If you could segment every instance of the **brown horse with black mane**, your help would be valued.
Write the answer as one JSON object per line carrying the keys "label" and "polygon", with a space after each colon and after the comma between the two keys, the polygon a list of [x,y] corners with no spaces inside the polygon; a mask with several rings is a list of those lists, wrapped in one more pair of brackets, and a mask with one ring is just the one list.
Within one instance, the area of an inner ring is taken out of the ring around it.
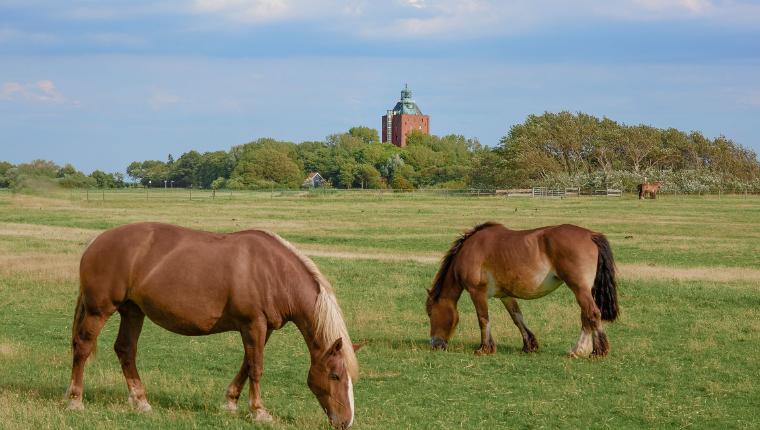
{"label": "brown horse with black mane", "polygon": [[226,390],[226,408],[234,411],[246,380],[250,380],[249,407],[256,421],[272,421],[261,400],[259,383],[262,375],[264,347],[271,333],[291,321],[299,328],[307,344],[311,359],[307,382],[334,427],[349,428],[354,420],[353,383],[358,378],[358,365],[345,323],[331,286],[312,261],[274,233],[252,230],[228,234],[207,233],[160,223],[138,223],[115,228],[100,235],[86,249],[80,262],[80,288],[72,332],[73,363],[70,386],[66,394],[69,409],[82,409],[84,365],[106,320],[117,310],[122,318],[114,348],[121,364],[129,392],[128,401],[139,411],[151,410],[135,364],[138,338],[146,315],[156,324],[175,333],[192,336],[232,331],[240,331],[244,349],[243,365]]}
{"label": "brown horse with black mane", "polygon": [[637,188],[639,199],[645,199],[648,193],[652,199],[656,199],[657,193],[663,185],[662,181],[658,181],[650,183],[645,182],[638,185]]}
{"label": "brown horse with black mane", "polygon": [[428,296],[426,306],[431,325],[431,348],[445,349],[459,321],[457,303],[463,291],[467,290],[474,304],[480,325],[481,343],[475,354],[495,354],[496,347],[491,334],[487,300],[491,297],[497,297],[502,301],[523,338],[523,352],[533,352],[539,348],[536,338],[526,325],[516,299],[535,299],[545,296],[565,282],[574,294],[581,309],[581,332],[579,340],[569,353],[570,357],[605,356],[609,351],[609,342],[602,328],[601,320],[614,321],[618,314],[615,268],[612,252],[604,235],[573,225],[550,226],[532,230],[518,231],[507,229],[503,225],[489,222],[477,226],[457,239],[443,259]]}

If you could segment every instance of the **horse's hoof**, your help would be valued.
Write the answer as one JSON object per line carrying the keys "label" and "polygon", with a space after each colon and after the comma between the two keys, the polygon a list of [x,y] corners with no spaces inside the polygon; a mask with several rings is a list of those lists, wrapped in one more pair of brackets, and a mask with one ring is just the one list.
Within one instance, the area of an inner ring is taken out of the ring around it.
{"label": "horse's hoof", "polygon": [[484,345],[474,351],[475,355],[490,355],[495,353],[496,349],[495,345]]}
{"label": "horse's hoof", "polygon": [[140,402],[131,402],[131,405],[133,409],[137,412],[142,413],[148,413],[152,411],[152,408],[150,404],[146,401],[142,401]]}
{"label": "horse's hoof", "polygon": [[572,359],[587,358],[588,358],[590,354],[584,354],[580,352],[572,351],[572,350],[568,352],[567,357]]}
{"label": "horse's hoof", "polygon": [[252,412],[252,416],[255,422],[269,423],[273,421],[273,417],[264,409],[257,409]]}
{"label": "horse's hoof", "polygon": [[70,399],[68,403],[67,408],[68,410],[75,411],[82,411],[85,409],[82,401],[78,399]]}
{"label": "horse's hoof", "polygon": [[230,400],[228,400],[222,407],[222,409],[228,412],[232,413],[236,413],[238,410],[237,402]]}
{"label": "horse's hoof", "polygon": [[129,405],[137,412],[142,413],[147,413],[152,411],[152,407],[147,400],[138,400],[130,396],[128,400]]}

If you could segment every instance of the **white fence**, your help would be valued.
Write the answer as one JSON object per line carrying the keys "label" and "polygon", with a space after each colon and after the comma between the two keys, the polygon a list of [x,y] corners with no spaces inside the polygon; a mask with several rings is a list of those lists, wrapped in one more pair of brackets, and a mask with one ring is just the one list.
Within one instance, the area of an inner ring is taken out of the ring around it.
{"label": "white fence", "polygon": [[583,195],[597,196],[618,197],[622,197],[622,190],[616,189],[588,190],[582,190],[578,187],[559,188],[537,187],[531,188],[498,190],[494,191],[496,195],[502,195],[508,197],[529,197],[533,198],[540,197],[557,197],[561,198],[568,197],[577,197]]}

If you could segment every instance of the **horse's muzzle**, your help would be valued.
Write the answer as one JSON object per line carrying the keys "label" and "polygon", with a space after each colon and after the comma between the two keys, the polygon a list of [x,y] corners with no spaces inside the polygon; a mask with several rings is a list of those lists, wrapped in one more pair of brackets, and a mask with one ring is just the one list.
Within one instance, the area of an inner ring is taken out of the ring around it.
{"label": "horse's muzzle", "polygon": [[444,340],[440,338],[436,337],[432,337],[430,342],[432,350],[446,350],[447,348],[447,342]]}
{"label": "horse's muzzle", "polygon": [[340,421],[338,417],[333,414],[329,414],[328,416],[331,425],[334,429],[341,430],[345,430],[351,427],[353,423],[353,419],[348,420],[344,421]]}

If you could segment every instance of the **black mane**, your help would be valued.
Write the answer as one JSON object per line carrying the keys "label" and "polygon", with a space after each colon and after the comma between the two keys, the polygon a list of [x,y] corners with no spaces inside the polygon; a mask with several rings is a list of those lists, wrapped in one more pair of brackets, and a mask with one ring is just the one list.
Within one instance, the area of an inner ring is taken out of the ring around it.
{"label": "black mane", "polygon": [[479,231],[492,226],[499,225],[498,223],[492,222],[485,222],[462,234],[458,239],[453,242],[451,247],[447,253],[443,258],[439,270],[434,279],[432,288],[429,294],[434,301],[437,301],[441,294],[446,276],[450,269],[457,254],[466,240]]}

